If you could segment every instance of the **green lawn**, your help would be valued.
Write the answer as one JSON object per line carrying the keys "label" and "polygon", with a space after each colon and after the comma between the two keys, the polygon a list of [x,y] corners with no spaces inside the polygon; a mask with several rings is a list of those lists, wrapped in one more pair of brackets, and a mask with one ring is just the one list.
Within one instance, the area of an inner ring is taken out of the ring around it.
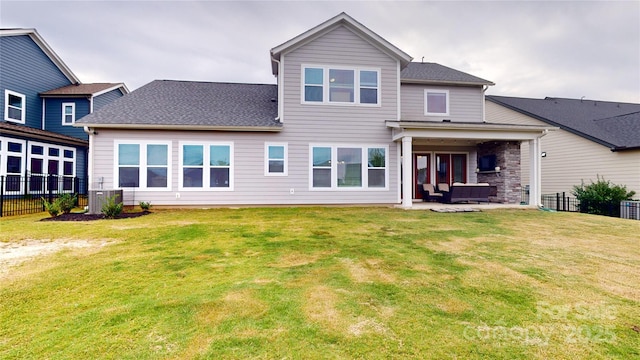
{"label": "green lawn", "polygon": [[640,222],[581,214],[518,210],[497,210],[474,213],[439,213],[382,208],[275,208],[191,210],[163,210],[135,219],[82,222],[38,222],[45,214],[0,219],[0,242],[87,241],[91,245],[40,256],[0,271],[0,358],[67,359],[225,359],[426,358],[583,359],[640,358],[640,306]]}

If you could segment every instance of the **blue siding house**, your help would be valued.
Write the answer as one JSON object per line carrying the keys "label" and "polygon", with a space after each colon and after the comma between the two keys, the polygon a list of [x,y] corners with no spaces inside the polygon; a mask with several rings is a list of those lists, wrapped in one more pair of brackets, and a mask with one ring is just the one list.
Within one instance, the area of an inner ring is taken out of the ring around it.
{"label": "blue siding house", "polygon": [[[35,29],[0,29],[0,94],[2,101],[0,108],[0,177],[3,194],[17,195],[67,191],[85,191],[78,188],[78,179],[86,179],[88,172],[88,135],[80,128],[73,126],[77,120],[129,92],[123,83],[107,83],[83,84],[43,39]],[[55,175],[54,180],[45,180],[45,175]]]}

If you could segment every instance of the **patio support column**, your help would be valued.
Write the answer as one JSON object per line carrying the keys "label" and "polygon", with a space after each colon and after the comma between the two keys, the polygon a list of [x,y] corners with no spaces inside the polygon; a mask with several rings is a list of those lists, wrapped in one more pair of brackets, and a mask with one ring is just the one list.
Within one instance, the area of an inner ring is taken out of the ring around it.
{"label": "patio support column", "polygon": [[540,138],[536,138],[529,141],[530,172],[530,177],[529,182],[530,186],[529,193],[529,205],[537,206],[541,206],[541,163],[540,142]]}
{"label": "patio support column", "polygon": [[413,200],[412,189],[413,185],[412,181],[413,181],[412,173],[413,169],[412,160],[412,137],[404,136],[406,137],[402,137],[402,208],[411,208]]}

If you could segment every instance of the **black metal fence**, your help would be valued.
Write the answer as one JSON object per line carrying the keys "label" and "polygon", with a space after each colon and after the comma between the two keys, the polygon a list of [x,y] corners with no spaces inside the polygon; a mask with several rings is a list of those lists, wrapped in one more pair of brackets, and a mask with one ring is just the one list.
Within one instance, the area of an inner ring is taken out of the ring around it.
{"label": "black metal fence", "polygon": [[60,195],[66,193],[77,194],[77,202],[76,206],[83,207],[88,205],[88,180],[84,178],[43,174],[30,174],[26,176],[14,175],[0,176],[0,217],[27,214],[41,212],[45,210],[42,199],[52,202]]}
{"label": "black metal fence", "polygon": [[[541,197],[542,206],[547,209],[566,212],[577,212],[595,214],[613,217],[620,217],[640,220],[640,203],[632,201],[623,201],[622,203],[617,201],[601,201],[597,202],[579,201],[577,198],[569,196],[564,192],[552,194],[543,194]],[[521,193],[521,204],[530,204],[529,189],[523,189]]]}

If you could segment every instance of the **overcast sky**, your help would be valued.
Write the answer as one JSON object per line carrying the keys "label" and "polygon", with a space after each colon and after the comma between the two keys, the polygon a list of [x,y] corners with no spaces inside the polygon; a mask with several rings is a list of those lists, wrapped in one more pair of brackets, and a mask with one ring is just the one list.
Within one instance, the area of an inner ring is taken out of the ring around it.
{"label": "overcast sky", "polygon": [[540,98],[547,96],[631,102],[640,103],[640,1],[613,2],[559,1],[544,2],[504,1],[495,2],[479,1],[407,1],[299,2],[271,1],[231,2],[209,1],[20,1],[0,0],[0,27],[34,28],[83,82],[124,82],[131,91],[155,79],[261,83],[275,84],[270,65],[269,50],[343,11],[412,56],[417,61],[435,62],[495,82],[487,94]]}

